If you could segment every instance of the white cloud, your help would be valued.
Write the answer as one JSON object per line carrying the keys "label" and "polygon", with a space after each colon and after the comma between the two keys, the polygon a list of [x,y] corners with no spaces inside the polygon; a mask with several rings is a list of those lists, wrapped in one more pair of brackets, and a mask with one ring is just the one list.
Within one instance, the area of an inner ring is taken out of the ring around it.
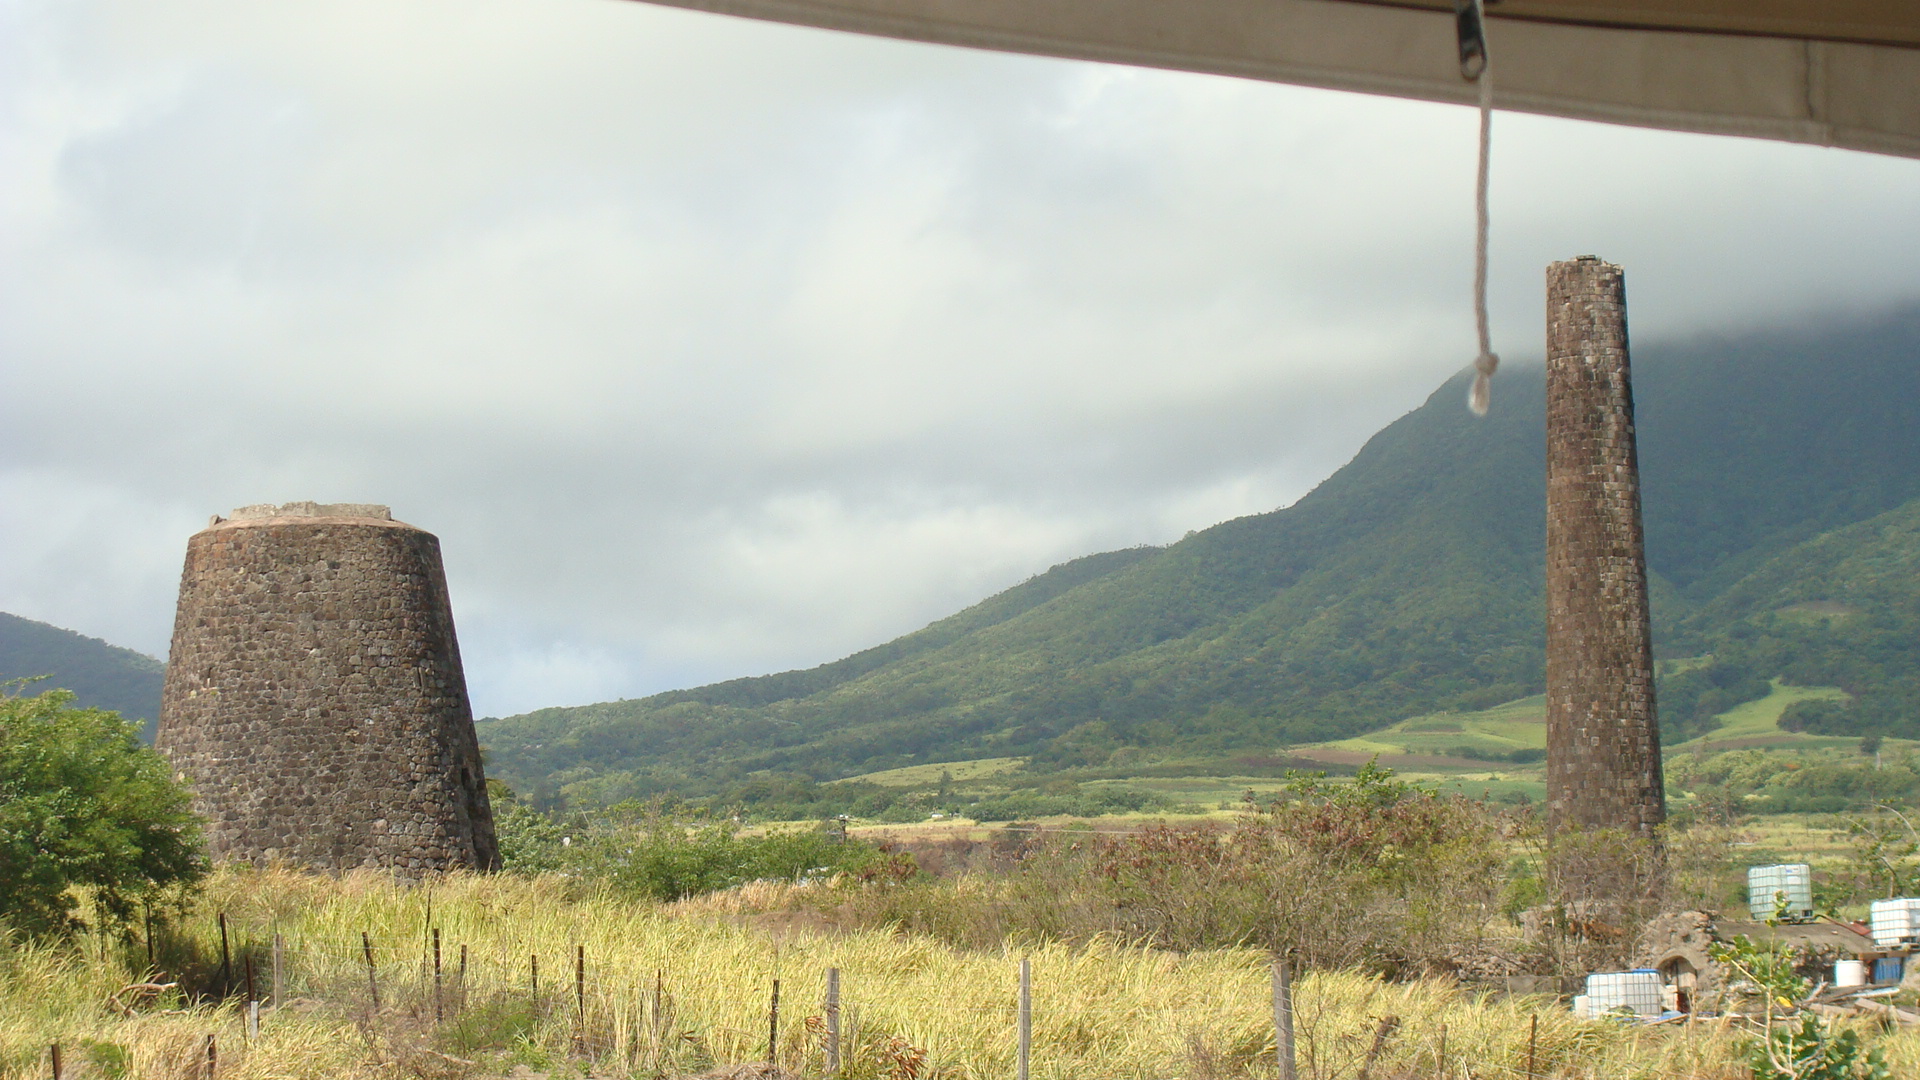
{"label": "white cloud", "polygon": [[[1469,358],[1471,111],[1285,87],[887,42],[599,0],[428,0],[284,3],[0,3],[0,517],[0,607],[163,652],[185,536],[210,513],[261,500],[381,501],[443,537],[477,706],[494,713],[824,661],[915,627],[1066,557],[1180,534],[1294,499]],[[1538,353],[1543,264],[1589,251],[1626,264],[1639,342],[1920,298],[1907,238],[1920,233],[1920,162],[1504,115],[1496,119],[1493,272],[1496,346],[1515,359]]]}
{"label": "white cloud", "polygon": [[466,670],[470,695],[479,715],[509,715],[546,707],[585,704],[621,698],[636,676],[630,661],[603,648],[571,640],[534,638],[514,633],[525,628],[489,625],[480,648],[463,647],[463,665]]}

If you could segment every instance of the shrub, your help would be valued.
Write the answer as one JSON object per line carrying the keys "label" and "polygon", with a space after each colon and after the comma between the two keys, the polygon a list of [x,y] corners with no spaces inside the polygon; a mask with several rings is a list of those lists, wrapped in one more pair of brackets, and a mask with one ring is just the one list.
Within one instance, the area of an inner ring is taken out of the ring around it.
{"label": "shrub", "polygon": [[560,871],[563,867],[567,836],[562,826],[551,817],[519,801],[505,785],[489,780],[489,791],[494,814],[497,841],[503,867],[508,871],[527,874]]}
{"label": "shrub", "polygon": [[1755,1080],[1891,1080],[1892,1076],[1880,1050],[1866,1048],[1857,1032],[1850,1030],[1830,1031],[1818,1017],[1810,1013],[1802,1015],[1797,1026],[1782,1024],[1771,1029],[1765,1037],[1755,1040],[1748,1059]]}
{"label": "shrub", "polygon": [[1348,785],[1296,774],[1282,799],[1253,806],[1238,825],[1150,826],[1124,835],[1072,828],[1033,835],[1012,874],[973,875],[950,884],[910,883],[902,887],[853,890],[840,909],[858,921],[933,934],[962,945],[996,945],[1008,937],[1081,941],[1109,937],[1181,951],[1236,944],[1289,949],[1311,966],[1361,965],[1396,974],[1447,968],[1459,946],[1478,937],[1499,902],[1505,871],[1500,837],[1507,820],[1486,805],[1434,794],[1395,779],[1390,771],[1369,765]]}
{"label": "shrub", "polygon": [[1807,981],[1797,973],[1794,957],[1785,950],[1761,947],[1743,936],[1710,948],[1713,959],[1734,971],[1749,997],[1757,997],[1760,1001],[1744,1003],[1744,1011],[1761,1017],[1761,1033],[1749,1047],[1748,1062],[1755,1080],[1892,1080],[1880,1051],[1868,1049],[1853,1030],[1834,1031],[1811,1012],[1803,1012],[1796,1023],[1775,1020],[1775,1009],[1790,1009],[1811,989]]}
{"label": "shrub", "polygon": [[523,873],[560,872],[581,880],[605,884],[626,895],[664,901],[677,900],[763,879],[794,881],[877,868],[888,859],[875,845],[823,829],[787,829],[746,836],[732,820],[672,812],[664,803],[623,804],[590,819],[579,817],[565,825],[519,803],[508,801],[499,816],[504,867]]}
{"label": "shrub", "polygon": [[1544,748],[1522,748],[1509,751],[1494,750],[1471,744],[1464,744],[1450,748],[1445,752],[1451,756],[1482,761],[1501,761],[1523,764],[1539,762],[1545,760],[1546,752]]}
{"label": "shrub", "polygon": [[188,794],[172,780],[164,760],[138,740],[135,726],[107,710],[73,708],[71,692],[55,690],[31,697],[0,695],[0,919],[29,932],[63,931],[76,927],[74,889],[91,893],[100,916],[117,921],[128,919],[138,898],[197,881],[206,871],[198,819],[192,814]]}
{"label": "shrub", "polygon": [[[1130,787],[1102,786],[1091,790],[1079,789],[1070,792],[1052,793],[1021,791],[985,798],[973,803],[948,802],[954,812],[981,822],[1011,822],[1019,819],[1061,815],[1094,817],[1106,814],[1173,809],[1173,801],[1157,793]],[[916,816],[904,820],[918,820]]]}

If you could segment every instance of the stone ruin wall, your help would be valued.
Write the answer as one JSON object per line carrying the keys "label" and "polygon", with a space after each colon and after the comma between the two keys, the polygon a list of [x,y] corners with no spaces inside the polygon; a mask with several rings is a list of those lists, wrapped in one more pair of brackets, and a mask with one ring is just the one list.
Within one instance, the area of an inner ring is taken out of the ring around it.
{"label": "stone ruin wall", "polygon": [[372,505],[295,503],[241,508],[189,540],[156,743],[191,787],[216,860],[286,860],[315,869],[388,868],[410,876],[457,868],[495,869],[499,858],[437,539]]}
{"label": "stone ruin wall", "polygon": [[1547,683],[1549,828],[1617,828],[1648,837],[1665,819],[1664,790],[1657,723],[1623,273],[1619,267],[1588,256],[1548,267],[1547,440]]}

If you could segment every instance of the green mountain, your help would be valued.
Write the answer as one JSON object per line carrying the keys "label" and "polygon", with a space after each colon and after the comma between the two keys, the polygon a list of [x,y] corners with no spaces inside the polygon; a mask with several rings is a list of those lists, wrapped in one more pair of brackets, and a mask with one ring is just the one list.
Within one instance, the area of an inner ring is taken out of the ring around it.
{"label": "green mountain", "polygon": [[0,681],[39,676],[51,677],[27,686],[28,693],[56,687],[74,691],[78,705],[115,710],[128,719],[141,721],[143,734],[150,740],[159,711],[165,665],[151,657],[61,628],[0,612]]}
{"label": "green mountain", "polygon": [[[1744,687],[1745,692],[1728,696],[1751,698],[1766,694],[1765,680],[1776,677],[1797,686],[1834,686],[1846,691],[1851,701],[1809,700],[1790,706],[1780,720],[1784,728],[1828,735],[1886,735],[1920,739],[1920,502],[1918,498],[1886,513],[1819,535],[1767,560],[1683,622],[1677,636],[1680,648],[1712,656],[1712,663],[1671,680],[1667,715],[1679,714],[1687,704],[1686,691],[1695,686]],[[1719,702],[1710,700],[1694,709],[1695,723]]]}
{"label": "green mountain", "polygon": [[[1464,380],[1450,380],[1422,406],[1376,434],[1351,462],[1290,508],[1225,522],[1167,547],[1105,553],[1070,562],[910,636],[819,668],[610,703],[482,721],[492,771],[517,787],[585,803],[657,793],[707,794],[786,775],[818,781],[919,763],[1024,755],[1031,771],[1272,752],[1278,747],[1357,734],[1416,714],[1481,708],[1541,691],[1543,675],[1544,380],[1539,367],[1502,374],[1494,415],[1478,421],[1463,408]],[[1920,310],[1869,322],[1639,348],[1635,370],[1657,647],[1670,656],[1726,651],[1727,637],[1780,605],[1759,581],[1792,580],[1802,547],[1920,499]],[[1716,652],[1675,689],[1693,731],[1702,702],[1763,696],[1770,675],[1722,664]],[[1910,643],[1897,664],[1919,664]],[[1890,599],[1859,600],[1875,613]]]}

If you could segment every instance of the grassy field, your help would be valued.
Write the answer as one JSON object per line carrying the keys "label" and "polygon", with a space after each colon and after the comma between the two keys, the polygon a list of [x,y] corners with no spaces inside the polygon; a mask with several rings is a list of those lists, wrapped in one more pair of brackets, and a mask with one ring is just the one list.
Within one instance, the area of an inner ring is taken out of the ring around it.
{"label": "grassy field", "polygon": [[1722,726],[1695,739],[1669,748],[1669,752],[1691,749],[1695,744],[1712,749],[1778,748],[1848,746],[1859,742],[1857,737],[1821,736],[1781,730],[1778,725],[1781,716],[1789,706],[1802,701],[1813,700],[1843,701],[1848,699],[1846,692],[1836,687],[1803,687],[1786,685],[1775,679],[1769,694],[1765,697],[1739,705],[1720,715]]}
{"label": "grassy field", "polygon": [[930,786],[938,783],[944,773],[956,782],[966,782],[982,780],[1017,770],[1024,764],[1025,759],[1018,757],[997,757],[965,761],[909,766],[844,778],[851,781],[864,781],[889,786]]}
{"label": "grassy field", "polygon": [[[1536,801],[1544,797],[1544,769],[1538,764],[1521,764],[1461,757],[1449,752],[1468,746],[1495,757],[1521,750],[1545,750],[1544,696],[1534,696],[1473,713],[1450,713],[1412,718],[1366,736],[1289,748],[1285,752],[1309,764],[1317,761],[1336,768],[1357,766],[1374,758],[1408,778],[1427,782],[1440,789],[1476,797],[1511,798],[1519,794]],[[1274,776],[1201,775],[1170,777],[1159,776],[1090,781],[1085,786],[1093,790],[1104,784],[1145,790],[1211,813],[1231,811],[1249,791],[1260,797],[1278,793],[1288,781]],[[932,788],[945,771],[953,782],[976,792],[992,793],[1006,790],[1005,780],[1022,768],[1024,758],[999,757],[975,760],[910,766],[849,778],[893,786]]]}
{"label": "grassy field", "polygon": [[[1411,718],[1363,736],[1294,748],[1290,751],[1309,758],[1343,762],[1353,756],[1379,754],[1383,763],[1394,764],[1394,758],[1447,758],[1452,750],[1468,747],[1491,754],[1545,748],[1545,698],[1541,695],[1513,701],[1480,712],[1435,714]],[[1789,706],[1807,700],[1847,701],[1848,695],[1841,688],[1791,686],[1774,679],[1769,695],[1737,706],[1719,716],[1722,726],[1693,740],[1667,747],[1667,752],[1756,748],[1816,748],[1853,746],[1858,737],[1822,736],[1780,730],[1778,721]],[[1450,767],[1470,770],[1487,768],[1484,763],[1455,757]],[[1912,745],[1905,740],[1889,740],[1888,747]],[[1685,662],[1663,661],[1663,665]]]}
{"label": "grassy field", "polygon": [[[1429,714],[1402,721],[1362,736],[1277,750],[1311,767],[1317,763],[1339,771],[1375,760],[1405,778],[1464,796],[1514,802],[1545,799],[1545,763],[1496,760],[1519,751],[1545,751],[1545,696],[1536,695],[1475,712]],[[1853,751],[1859,738],[1814,735],[1780,730],[1779,719],[1789,706],[1806,700],[1842,700],[1847,695],[1839,688],[1788,686],[1775,681],[1767,697],[1742,704],[1721,715],[1722,726],[1707,735],[1665,748],[1666,754],[1712,754],[1729,750]],[[1080,781],[1080,787],[1092,793],[1104,786],[1140,789],[1166,798],[1180,813],[1110,814],[1109,819],[1162,818],[1188,819],[1232,813],[1249,791],[1262,798],[1278,793],[1288,782],[1278,776],[1217,775],[1141,776]],[[944,773],[958,789],[980,796],[1000,795],[1035,781],[1022,775],[1025,758],[997,757],[898,768],[851,778],[895,787],[934,790]],[[1920,743],[1887,738],[1887,753],[1914,750]],[[1683,808],[1691,794],[1677,789],[1669,793],[1676,809]],[[1684,666],[1695,661],[1666,660],[1662,666]],[[1176,762],[1156,761],[1159,771]]]}
{"label": "grassy field", "polygon": [[1742,839],[1737,842],[1743,850],[1750,851],[1753,864],[1804,862],[1811,864],[1817,869],[1825,865],[1836,865],[1852,851],[1842,829],[1829,815],[1807,814],[1781,814],[1754,818],[1741,827]]}
{"label": "grassy field", "polygon": [[[1535,801],[1543,797],[1545,788],[1542,769],[1522,766],[1494,767],[1479,762],[1476,771],[1433,770],[1405,766],[1403,761],[1396,774],[1440,790],[1477,798],[1501,799],[1517,792]],[[1124,781],[1128,786],[1156,792],[1173,799],[1212,809],[1216,815],[1237,810],[1245,794],[1251,791],[1260,798],[1279,793],[1288,781],[1267,777],[1204,777],[1143,778]]]}
{"label": "grassy field", "polygon": [[[246,1080],[297,1078],[551,1076],[675,1076],[766,1057],[772,980],[781,980],[780,1065],[804,1076],[823,1074],[822,989],[828,967],[842,970],[847,1077],[1000,1078],[1014,1073],[1018,963],[1032,960],[1034,1077],[1211,1078],[1270,1076],[1274,1068],[1268,958],[1246,950],[1211,950],[1179,955],[1100,942],[1078,949],[1042,944],[970,952],[887,932],[811,933],[793,921],[754,914],[788,901],[767,884],[667,907],[575,895],[558,879],[449,877],[426,889],[360,873],[337,880],[289,873],[223,871],[162,953],[218,956],[213,912],[225,911],[239,956],[253,955],[266,985],[272,933],[282,935],[287,1002],[265,1013],[258,1039],[250,1039],[236,1002],[162,1000],[125,1009],[128,951],[90,936],[73,949],[17,945],[0,960],[0,1078],[45,1077],[49,1044],[62,1043],[70,1076],[203,1077],[208,1036],[218,1047],[218,1076]],[[1530,1024],[1538,1020],[1536,1078],[1651,1077],[1736,1080],[1744,1037],[1721,1022],[1646,1028],[1577,1020],[1546,998],[1491,999],[1443,981],[1392,983],[1335,971],[1303,977],[1295,1001],[1303,1077],[1353,1077],[1371,1052],[1373,1076],[1519,1079],[1526,1065]],[[1920,1075],[1920,1035],[1864,1032],[1888,1052],[1897,1075]],[[438,1023],[434,1021],[429,941],[439,927],[446,967]],[[547,979],[534,995],[530,958],[540,957]],[[361,933],[374,959],[370,990]],[[464,984],[451,973],[464,949]]]}
{"label": "grassy field", "polygon": [[[1368,735],[1297,748],[1294,752],[1312,758],[1325,751],[1402,756],[1457,757],[1451,752],[1465,747],[1490,754],[1506,754],[1521,750],[1545,750],[1545,695],[1536,695],[1475,712],[1433,714],[1410,718]],[[1486,768],[1470,758],[1457,758],[1464,768]]]}

